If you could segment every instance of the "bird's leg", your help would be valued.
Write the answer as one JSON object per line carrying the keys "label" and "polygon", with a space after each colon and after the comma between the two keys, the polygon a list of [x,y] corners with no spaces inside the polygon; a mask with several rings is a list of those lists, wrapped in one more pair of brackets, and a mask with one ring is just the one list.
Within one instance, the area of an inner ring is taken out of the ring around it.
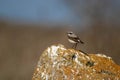
{"label": "bird's leg", "polygon": [[75,44],[73,44],[72,48],[74,48]]}
{"label": "bird's leg", "polygon": [[75,45],[75,50],[77,46],[77,42]]}

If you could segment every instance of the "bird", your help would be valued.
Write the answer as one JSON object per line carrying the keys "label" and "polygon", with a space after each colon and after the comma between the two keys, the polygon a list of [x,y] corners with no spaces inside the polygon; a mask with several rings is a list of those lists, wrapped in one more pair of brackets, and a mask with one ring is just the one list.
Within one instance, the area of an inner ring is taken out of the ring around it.
{"label": "bird", "polygon": [[67,32],[68,41],[74,45],[71,47],[76,49],[78,43],[84,44],[85,43],[81,40],[80,39],[76,34],[71,31]]}

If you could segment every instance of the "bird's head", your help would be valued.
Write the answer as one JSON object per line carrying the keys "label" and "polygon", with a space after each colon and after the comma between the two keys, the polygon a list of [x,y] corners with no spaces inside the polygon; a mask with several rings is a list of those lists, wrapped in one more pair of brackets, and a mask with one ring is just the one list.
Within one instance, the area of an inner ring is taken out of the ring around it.
{"label": "bird's head", "polygon": [[70,37],[77,37],[76,34],[75,34],[71,31],[66,33],[68,34],[67,35]]}
{"label": "bird's head", "polygon": [[72,35],[73,33],[74,32],[70,31],[66,33],[69,35]]}

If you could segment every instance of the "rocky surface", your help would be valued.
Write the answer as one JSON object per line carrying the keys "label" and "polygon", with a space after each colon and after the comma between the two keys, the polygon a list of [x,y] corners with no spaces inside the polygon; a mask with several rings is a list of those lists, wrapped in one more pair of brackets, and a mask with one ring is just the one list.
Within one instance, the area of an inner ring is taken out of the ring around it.
{"label": "rocky surface", "polygon": [[50,47],[47,48],[41,55],[36,68],[35,67],[35,71],[33,75],[32,80],[120,80],[120,66],[116,64],[115,63],[112,59],[111,57],[107,57],[106,55],[100,54],[86,54],[83,52],[79,50],[71,49],[66,49],[63,45],[59,44],[60,45],[54,45]]}

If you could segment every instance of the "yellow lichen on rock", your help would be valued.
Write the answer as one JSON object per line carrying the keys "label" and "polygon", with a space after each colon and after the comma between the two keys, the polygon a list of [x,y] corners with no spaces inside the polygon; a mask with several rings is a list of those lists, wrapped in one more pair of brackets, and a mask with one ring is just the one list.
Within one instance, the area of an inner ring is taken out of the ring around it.
{"label": "yellow lichen on rock", "polygon": [[82,52],[78,50],[70,49],[66,49],[63,45],[59,44],[60,45],[54,45],[50,47],[47,48],[41,55],[36,68],[32,78],[32,80],[120,80],[120,66],[114,63],[114,62],[111,58],[101,54],[89,54],[87,55]]}

